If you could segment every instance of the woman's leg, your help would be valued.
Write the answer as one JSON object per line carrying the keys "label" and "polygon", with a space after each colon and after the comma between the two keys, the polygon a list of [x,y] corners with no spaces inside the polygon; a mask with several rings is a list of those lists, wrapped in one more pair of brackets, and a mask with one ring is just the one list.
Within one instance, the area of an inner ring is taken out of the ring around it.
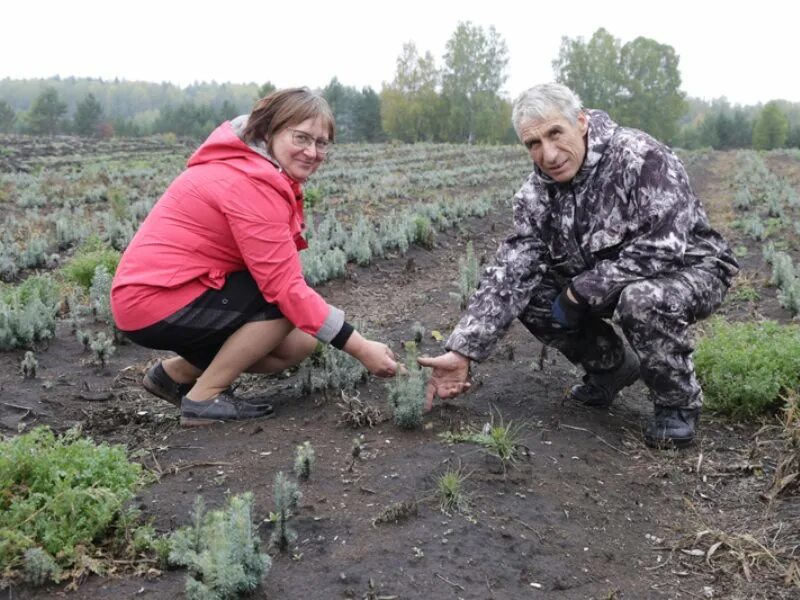
{"label": "woman's leg", "polygon": [[202,374],[202,370],[196,367],[180,356],[164,359],[161,364],[168,376],[177,383],[182,384],[194,383],[198,377]]}
{"label": "woman's leg", "polygon": [[270,354],[250,366],[246,372],[264,374],[277,373],[298,364],[310,356],[316,348],[318,342],[314,337],[298,329],[294,329]]}
{"label": "woman's leg", "polygon": [[230,386],[238,376],[273,352],[285,339],[293,329],[293,325],[284,318],[265,321],[253,321],[245,324],[233,333],[224,343],[208,367],[198,378],[187,397],[195,401],[209,400]]}
{"label": "woman's leg", "polygon": [[[318,343],[314,337],[296,328],[268,355],[247,368],[248,373],[268,374],[281,372],[300,363],[313,353]],[[178,356],[162,360],[162,366],[173,381],[182,384],[194,383],[203,372],[183,358]]]}

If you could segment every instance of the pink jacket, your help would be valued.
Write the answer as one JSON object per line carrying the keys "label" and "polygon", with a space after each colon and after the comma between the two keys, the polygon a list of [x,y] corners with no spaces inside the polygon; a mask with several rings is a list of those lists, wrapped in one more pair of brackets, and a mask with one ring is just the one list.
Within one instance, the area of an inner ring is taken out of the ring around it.
{"label": "pink jacket", "polygon": [[304,280],[298,251],[308,246],[300,233],[303,229],[302,194],[300,187],[269,160],[263,148],[249,146],[238,137],[241,119],[220,125],[190,158],[187,169],[175,179],[153,208],[124,252],[113,281],[111,295],[112,309],[117,326],[124,331],[138,330],[162,320],[193,301],[208,289],[221,289],[228,274],[246,269],[251,273],[266,300],[277,305],[286,318],[298,328],[326,342],[334,338],[345,321],[341,310],[327,304]]}

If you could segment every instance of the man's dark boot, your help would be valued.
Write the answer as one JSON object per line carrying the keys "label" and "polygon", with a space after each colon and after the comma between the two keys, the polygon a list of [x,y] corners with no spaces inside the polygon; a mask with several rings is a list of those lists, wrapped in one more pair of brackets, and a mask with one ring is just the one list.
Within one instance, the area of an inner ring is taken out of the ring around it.
{"label": "man's dark boot", "polygon": [[568,395],[574,400],[584,405],[593,407],[604,408],[610,406],[616,396],[622,389],[635,383],[639,377],[640,363],[638,358],[633,350],[626,346],[622,364],[614,370],[603,372],[595,372],[584,375],[582,384],[578,384],[572,387]]}
{"label": "man's dark boot", "polygon": [[693,409],[655,405],[653,422],[644,434],[645,443],[651,448],[682,448],[691,445],[694,438],[696,425],[699,418],[700,408]]}

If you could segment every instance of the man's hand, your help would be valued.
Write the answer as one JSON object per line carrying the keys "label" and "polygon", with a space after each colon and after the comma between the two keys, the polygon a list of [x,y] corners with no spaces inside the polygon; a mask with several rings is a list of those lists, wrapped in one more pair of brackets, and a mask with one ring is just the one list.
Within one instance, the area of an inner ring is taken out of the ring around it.
{"label": "man's hand", "polygon": [[456,352],[451,351],[437,357],[421,357],[417,359],[418,364],[424,367],[431,367],[433,371],[427,384],[425,410],[430,411],[435,396],[444,399],[454,397],[470,389],[471,384],[468,380],[469,376],[470,359]]}
{"label": "man's hand", "polygon": [[583,320],[588,316],[589,308],[587,304],[578,300],[568,286],[557,296],[552,305],[551,313],[555,321],[567,329],[575,329],[579,328]]}

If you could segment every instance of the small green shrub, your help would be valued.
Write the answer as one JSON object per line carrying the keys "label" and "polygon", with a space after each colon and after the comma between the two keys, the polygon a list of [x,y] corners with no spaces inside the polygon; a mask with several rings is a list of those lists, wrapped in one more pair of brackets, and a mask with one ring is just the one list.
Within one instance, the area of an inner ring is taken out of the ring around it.
{"label": "small green shrub", "polygon": [[58,311],[60,299],[58,287],[50,275],[35,275],[29,277],[19,286],[0,286],[0,351],[12,350],[18,348],[30,348],[34,344],[52,337],[55,330],[55,318]]}
{"label": "small green shrub", "polygon": [[223,509],[207,512],[200,496],[195,502],[192,526],[183,528],[171,535],[169,561],[173,564],[187,567],[189,571],[186,582],[186,597],[190,600],[224,600],[255,589],[262,581],[271,566],[271,558],[259,551],[259,543],[252,517],[252,493],[247,493],[231,497]]}
{"label": "small green shrub", "polygon": [[314,206],[318,204],[322,198],[321,190],[317,187],[311,187],[309,186],[304,189],[303,193],[304,207],[306,211],[310,212]]}
{"label": "small green shrub", "polygon": [[13,573],[25,568],[29,578],[39,580],[52,570],[46,557],[40,551],[26,556],[27,551],[38,548],[55,560],[60,568],[70,568],[76,558],[78,545],[89,551],[102,541],[118,518],[121,510],[143,481],[141,465],[128,461],[125,450],[122,446],[98,445],[72,431],[58,438],[47,428],[38,428],[26,434],[0,441],[0,572]]}
{"label": "small green shrub", "polygon": [[86,291],[90,289],[97,267],[102,264],[109,275],[114,275],[120,259],[121,253],[105,244],[96,236],[87,240],[76,252],[73,258],[61,269],[65,278],[82,286]]}
{"label": "small green shrub", "polygon": [[793,325],[781,325],[773,321],[738,323],[729,323],[721,318],[711,320],[705,333],[698,342],[694,358],[697,374],[705,393],[706,405],[709,409],[741,419],[751,418],[777,409],[781,404],[781,394],[788,390],[796,390],[800,384],[800,327]]}
{"label": "small green shrub", "polygon": [[736,287],[728,296],[729,300],[733,302],[757,302],[761,297],[757,289],[751,285],[744,284]]}
{"label": "small green shrub", "polygon": [[422,215],[415,215],[413,222],[413,241],[417,244],[426,249],[433,249],[435,238],[435,231],[430,219]]}

